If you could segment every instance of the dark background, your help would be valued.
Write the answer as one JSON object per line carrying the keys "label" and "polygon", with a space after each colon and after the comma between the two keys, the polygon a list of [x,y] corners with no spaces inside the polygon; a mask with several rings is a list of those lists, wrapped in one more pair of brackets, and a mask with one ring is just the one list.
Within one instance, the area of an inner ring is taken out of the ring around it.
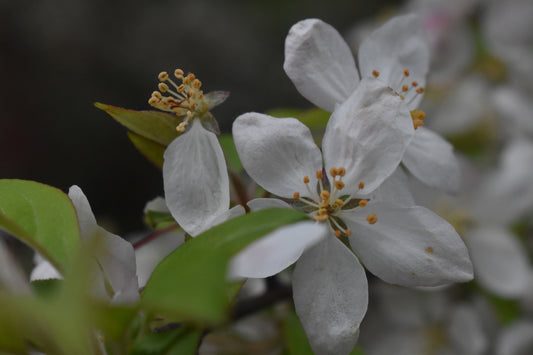
{"label": "dark background", "polygon": [[0,178],[15,178],[39,181],[67,191],[70,185],[77,184],[84,190],[100,223],[120,234],[125,234],[141,228],[142,210],[146,201],[163,193],[161,172],[137,152],[126,136],[125,129],[92,104],[96,101],[133,109],[150,109],[147,100],[158,83],[157,74],[163,70],[171,72],[176,68],[195,73],[203,83],[204,91],[223,90],[232,92],[229,99],[213,111],[223,131],[230,131],[232,119],[247,111],[262,111],[282,107],[310,107],[309,103],[299,96],[282,69],[284,40],[291,25],[304,18],[319,17],[344,33],[361,20],[370,18],[394,9],[401,2],[392,0],[368,1],[340,1],[278,0],[260,1],[230,0],[180,1],[162,0],[150,1],[128,0],[0,0],[0,123]]}

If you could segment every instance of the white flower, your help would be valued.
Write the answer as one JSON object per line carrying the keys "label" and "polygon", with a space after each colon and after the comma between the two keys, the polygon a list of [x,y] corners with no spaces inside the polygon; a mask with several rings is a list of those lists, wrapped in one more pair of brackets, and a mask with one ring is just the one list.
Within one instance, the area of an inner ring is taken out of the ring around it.
{"label": "white flower", "polygon": [[[293,276],[293,291],[296,310],[315,352],[319,354],[348,354],[356,342],[358,329],[367,307],[367,283],[364,271],[354,253],[336,237],[348,238],[354,251],[369,270],[388,282],[409,286],[432,285],[469,280],[472,276],[470,263],[465,246],[450,225],[427,209],[418,206],[387,203],[377,189],[396,169],[413,134],[412,122],[403,100],[385,85],[374,78],[362,79],[356,90],[333,113],[328,123],[323,141],[323,154],[315,144],[307,127],[294,118],[280,119],[257,113],[249,113],[239,116],[233,124],[233,133],[236,146],[243,165],[252,178],[268,191],[285,199],[292,199],[291,205],[306,212],[315,220],[282,228],[248,246],[231,261],[230,275],[234,277],[266,277],[279,272],[297,260]],[[260,199],[249,202],[252,209],[274,206],[291,206],[285,201],[273,199]],[[392,179],[382,190],[398,198],[396,179]]]}
{"label": "white flower", "polygon": [[417,178],[429,185],[448,191],[457,191],[460,179],[458,165],[453,154],[453,147],[439,135],[422,127],[425,113],[417,109],[423,95],[425,82],[429,64],[429,48],[422,26],[415,15],[406,15],[393,18],[369,35],[361,45],[358,53],[359,73],[350,49],[339,33],[331,26],[318,19],[308,19],[299,22],[292,27],[286,39],[284,69],[300,93],[314,104],[330,112],[339,104],[346,100],[360,83],[360,78],[376,77],[401,95],[406,104],[407,114],[411,113],[413,124],[417,129],[411,144],[405,152],[403,163]]}
{"label": "white flower", "polygon": [[[91,290],[93,294],[104,299],[109,299],[113,302],[120,303],[133,303],[139,300],[138,284],[136,274],[135,257],[132,245],[122,238],[109,232],[97,225],[96,220],[86,197],[78,186],[74,185],[69,188],[69,196],[75,208],[78,218],[81,235],[84,243],[95,246],[94,264],[91,270]],[[42,279],[61,278],[60,274],[45,259],[37,257],[38,262],[30,277],[32,281]]]}
{"label": "white flower", "polygon": [[[192,74],[184,75],[183,71],[177,69],[174,74],[177,79],[182,80],[182,84],[177,85],[165,71],[159,74],[160,84],[159,91],[155,91],[149,101],[151,105],[159,109],[176,114],[184,119],[176,129],[183,133],[171,142],[164,153],[163,175],[165,195],[165,199],[172,215],[184,230],[191,235],[195,236],[211,227],[222,215],[227,214],[230,202],[228,173],[222,149],[213,131],[217,131],[218,127],[209,110],[221,103],[227,98],[228,93],[219,91],[205,94],[200,90],[202,83]],[[164,97],[161,92],[172,95]]]}

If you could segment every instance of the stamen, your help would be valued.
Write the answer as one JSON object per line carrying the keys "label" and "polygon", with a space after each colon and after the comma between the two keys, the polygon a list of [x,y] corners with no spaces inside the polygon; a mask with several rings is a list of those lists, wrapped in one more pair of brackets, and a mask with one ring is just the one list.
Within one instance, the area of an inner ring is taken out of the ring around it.
{"label": "stamen", "polygon": [[319,180],[321,180],[323,177],[322,171],[321,170],[317,170],[316,173],[316,178]]}
{"label": "stamen", "polygon": [[375,214],[372,214],[368,215],[366,219],[368,222],[368,223],[372,225],[376,223],[377,221],[377,216]]}
{"label": "stamen", "polygon": [[346,229],[344,233],[346,236],[350,236],[352,233],[350,229]]}
{"label": "stamen", "polygon": [[404,69],[403,72],[404,76],[407,77],[411,74],[410,73],[408,69]]}
{"label": "stamen", "polygon": [[340,199],[336,199],[335,202],[337,205],[342,207],[344,205],[344,201]]}
{"label": "stamen", "polygon": [[374,70],[373,69],[372,74],[375,78],[379,77],[380,73],[376,70]]}
{"label": "stamen", "polygon": [[418,82],[417,81],[414,81],[410,84],[414,87],[417,87],[418,86]]}
{"label": "stamen", "polygon": [[336,168],[334,167],[333,166],[330,170],[330,174],[334,179],[338,174],[338,172]]}
{"label": "stamen", "polygon": [[358,187],[361,191],[364,187],[365,185],[365,183],[361,181],[358,185]]}
{"label": "stamen", "polygon": [[180,69],[176,69],[174,72],[175,77],[178,79],[183,79],[184,71]]}
{"label": "stamen", "polygon": [[368,202],[368,200],[366,199],[362,199],[364,200],[360,200],[358,204],[361,207],[366,207]]}
{"label": "stamen", "polygon": [[342,190],[343,189],[345,185],[342,181],[339,180],[334,182],[335,187],[339,190]]}
{"label": "stamen", "polygon": [[420,88],[416,89],[416,92],[419,94],[423,93],[425,90],[423,87],[418,87]]}
{"label": "stamen", "polygon": [[409,88],[408,89],[408,85],[403,85],[402,87],[402,91],[405,92],[407,92]]}
{"label": "stamen", "polygon": [[347,170],[343,167],[341,167],[337,169],[338,176],[339,174],[342,178],[345,175],[346,171]]}
{"label": "stamen", "polygon": [[304,176],[303,181],[306,185],[307,184],[311,181],[310,180],[308,176]]}
{"label": "stamen", "polygon": [[300,195],[299,192],[295,192],[293,195],[293,198],[297,200],[300,199]]}
{"label": "stamen", "polygon": [[158,85],[159,91],[161,91],[163,93],[167,92],[169,89],[168,85],[167,85],[164,83],[159,83]]}
{"label": "stamen", "polygon": [[318,214],[321,215],[328,215],[328,210],[325,208],[321,208],[320,210],[319,208]]}
{"label": "stamen", "polygon": [[327,220],[328,220],[328,215],[318,215],[318,214],[313,217],[316,221],[323,222]]}
{"label": "stamen", "polygon": [[164,72],[160,72],[158,76],[158,79],[163,82],[164,81],[168,80],[169,77],[167,72],[163,71]]}
{"label": "stamen", "polygon": [[325,190],[320,193],[320,198],[324,201],[329,200],[330,196],[330,195],[329,191]]}
{"label": "stamen", "polygon": [[341,231],[339,230],[335,230],[335,232],[334,233],[337,238],[341,236]]}

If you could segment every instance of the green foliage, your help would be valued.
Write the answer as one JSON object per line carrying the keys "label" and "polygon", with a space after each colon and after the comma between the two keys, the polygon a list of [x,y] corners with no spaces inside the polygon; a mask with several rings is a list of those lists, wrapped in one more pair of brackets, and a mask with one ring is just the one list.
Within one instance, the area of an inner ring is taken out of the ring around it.
{"label": "green foliage", "polygon": [[144,137],[135,133],[131,132],[127,132],[128,137],[134,145],[146,158],[160,169],[162,169],[163,164],[164,160],[164,152],[167,147]]}
{"label": "green foliage", "polygon": [[255,240],[282,226],[305,219],[305,215],[290,209],[267,209],[242,216],[232,219],[213,228],[190,240],[170,254],[156,267],[143,292],[141,300],[142,306],[146,309],[171,318],[212,324],[224,321],[232,296],[236,289],[236,285],[228,283],[226,279],[227,264],[233,255]]}
{"label": "green foliage", "polygon": [[94,106],[106,112],[118,122],[133,132],[152,141],[161,145],[166,146],[180,134],[176,130],[176,128],[182,120],[175,115],[157,111],[137,111],[122,108],[97,102]]}
{"label": "green foliage", "polygon": [[243,167],[236,149],[233,138],[230,134],[223,134],[219,136],[219,141],[224,153],[228,167],[232,169],[236,172],[242,171]]}
{"label": "green foliage", "polygon": [[292,117],[297,119],[306,125],[311,131],[313,137],[316,143],[320,146],[322,137],[326,126],[331,114],[328,112],[319,108],[312,108],[307,110],[289,109],[277,109],[266,112],[270,115],[276,117]]}
{"label": "green foliage", "polygon": [[307,337],[303,328],[296,314],[293,312],[285,318],[283,331],[285,336],[286,344],[287,348],[286,355],[307,355],[305,354],[313,355],[313,352],[309,344]]}
{"label": "green foliage", "polygon": [[54,187],[31,181],[2,179],[0,183],[0,228],[4,229],[37,251],[53,264],[60,271],[67,270],[72,261],[72,252],[78,249],[81,244],[81,238],[75,209],[67,195]]}
{"label": "green foliage", "polygon": [[184,326],[180,326],[179,328],[168,332],[158,333],[151,333],[139,339],[134,342],[130,352],[131,355],[157,355],[161,354],[170,355],[192,355],[196,354],[201,335],[201,331],[196,329],[188,328]]}

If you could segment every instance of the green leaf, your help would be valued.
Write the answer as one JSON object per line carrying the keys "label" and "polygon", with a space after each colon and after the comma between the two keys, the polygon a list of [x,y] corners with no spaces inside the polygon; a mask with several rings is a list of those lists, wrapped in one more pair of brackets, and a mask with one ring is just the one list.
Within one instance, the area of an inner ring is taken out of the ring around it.
{"label": "green leaf", "polygon": [[307,337],[303,328],[295,312],[293,312],[285,318],[284,327],[283,329],[285,337],[287,349],[287,355],[305,355],[307,354],[312,355],[314,354],[309,344]]}
{"label": "green leaf", "polygon": [[282,226],[308,218],[303,214],[291,209],[268,209],[255,212],[229,220],[213,228],[190,240],[166,257],[156,268],[152,274],[142,294],[141,302],[145,308],[160,314],[182,320],[189,320],[198,322],[217,323],[224,319],[230,302],[228,295],[236,288],[229,290],[226,278],[227,265],[232,256],[253,241]]}
{"label": "green leaf", "polygon": [[68,269],[72,259],[72,252],[78,249],[81,244],[81,239],[76,212],[68,196],[60,190],[47,185],[31,181],[2,179],[0,183],[0,228],[4,229],[37,251],[57,268],[60,272]]}
{"label": "green leaf", "polygon": [[139,135],[164,146],[166,146],[180,134],[176,130],[176,128],[182,120],[175,115],[157,111],[135,111],[97,102],[93,105],[106,112],[110,115],[118,122],[126,127],[133,132]]}
{"label": "green leaf", "polygon": [[269,111],[268,114],[275,117],[293,117],[298,119],[312,130],[324,130],[331,115],[332,114],[328,112],[319,108],[312,108],[307,110],[287,109],[277,109]]}
{"label": "green leaf", "polygon": [[162,169],[163,164],[164,160],[164,152],[167,147],[154,141],[132,132],[127,132],[128,137],[137,149],[151,162],[159,168]]}
{"label": "green leaf", "polygon": [[237,172],[243,170],[243,167],[236,149],[233,138],[230,134],[223,134],[219,136],[219,141],[224,153],[226,160],[228,166]]}
{"label": "green leaf", "polygon": [[161,333],[152,333],[136,340],[133,345],[130,352],[131,355],[157,355],[161,354],[170,355],[192,355],[196,354],[202,332],[200,330],[190,329],[183,326],[172,331]]}
{"label": "green leaf", "polygon": [[45,299],[53,299],[58,296],[59,292],[61,291],[61,287],[64,280],[54,279],[49,279],[47,280],[36,280],[31,283],[33,290],[36,295]]}

